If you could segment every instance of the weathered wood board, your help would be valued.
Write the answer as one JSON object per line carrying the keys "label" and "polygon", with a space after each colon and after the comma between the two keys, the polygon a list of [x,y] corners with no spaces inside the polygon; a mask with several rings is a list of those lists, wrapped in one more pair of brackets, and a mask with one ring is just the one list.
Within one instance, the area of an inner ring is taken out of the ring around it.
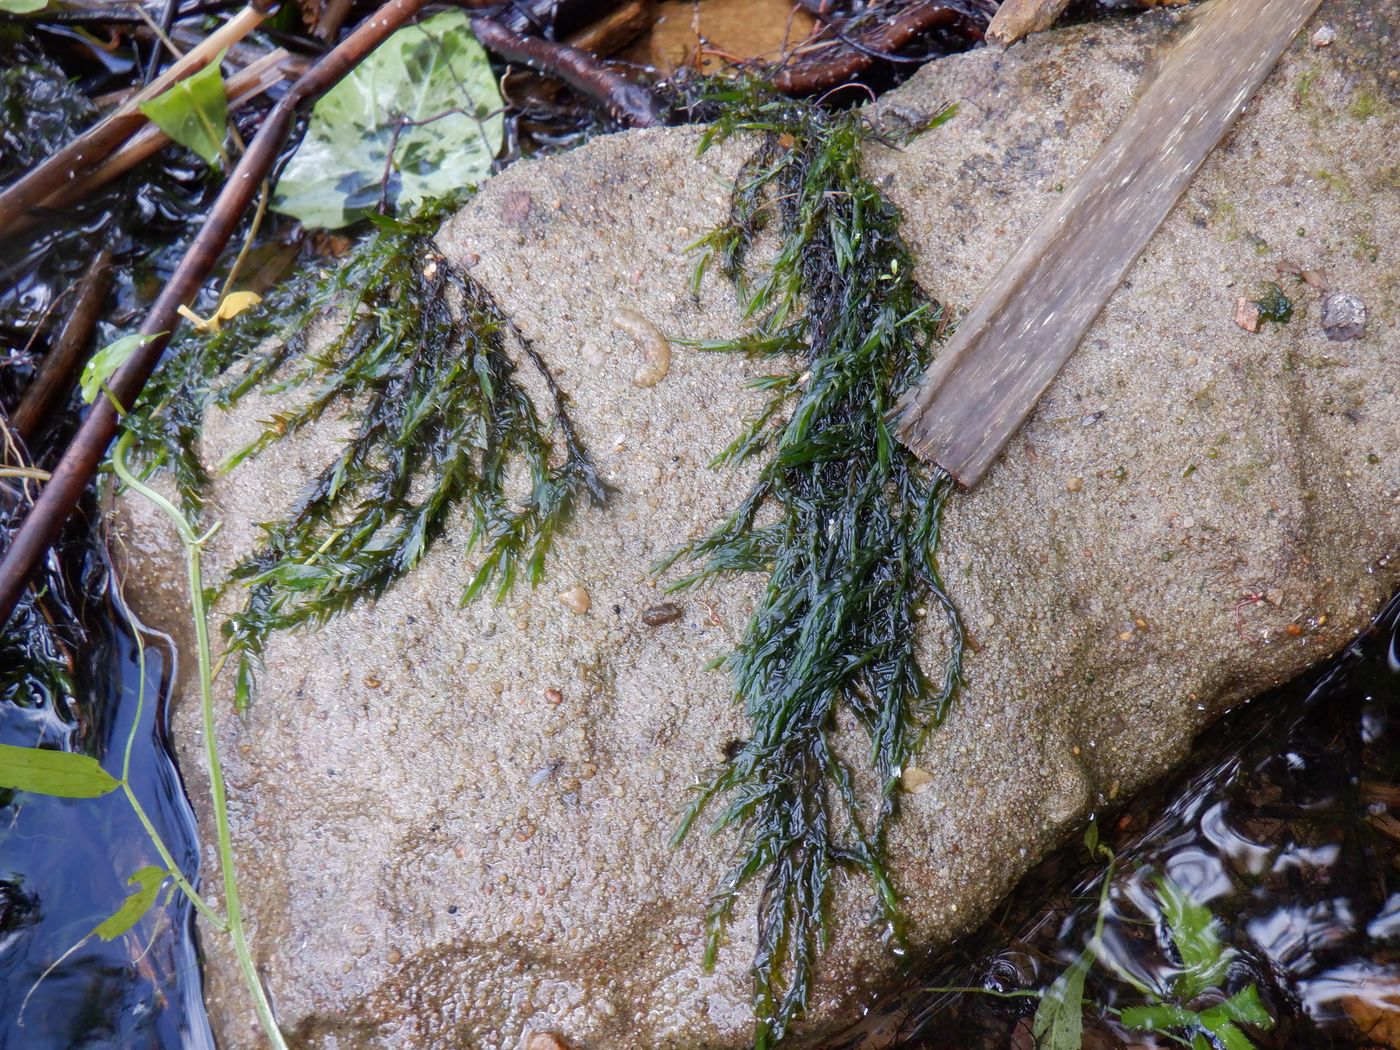
{"label": "weathered wood board", "polygon": [[[1208,155],[1225,134],[1321,0],[1213,0],[1193,17],[1119,127],[984,292],[921,381],[899,404],[899,437],[920,456],[938,463],[964,486],[975,486],[1036,404]],[[1151,347],[1140,347],[1143,367],[1152,368]]]}

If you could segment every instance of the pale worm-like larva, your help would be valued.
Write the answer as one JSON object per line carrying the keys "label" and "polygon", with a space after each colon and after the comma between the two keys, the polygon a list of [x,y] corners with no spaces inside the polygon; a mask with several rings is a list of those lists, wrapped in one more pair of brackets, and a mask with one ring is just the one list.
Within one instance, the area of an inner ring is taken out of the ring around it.
{"label": "pale worm-like larva", "polygon": [[656,386],[668,373],[671,355],[671,345],[659,329],[642,315],[634,310],[623,308],[614,311],[611,319],[614,325],[634,338],[643,350],[643,360],[632,376],[634,386],[645,388]]}

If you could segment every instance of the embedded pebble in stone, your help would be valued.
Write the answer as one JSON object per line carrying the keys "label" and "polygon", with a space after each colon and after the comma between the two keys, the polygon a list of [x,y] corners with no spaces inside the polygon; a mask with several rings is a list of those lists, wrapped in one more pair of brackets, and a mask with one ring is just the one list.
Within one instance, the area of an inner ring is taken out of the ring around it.
{"label": "embedded pebble in stone", "polygon": [[556,1034],[548,1032],[534,1032],[529,1034],[525,1043],[525,1050],[570,1050],[569,1044]]}
{"label": "embedded pebble in stone", "polygon": [[1083,478],[1078,476],[1073,476],[1068,479],[1066,483],[1066,490],[1071,493],[1076,493],[1081,491],[1083,486]]}
{"label": "embedded pebble in stone", "polygon": [[1321,325],[1329,340],[1342,341],[1363,338],[1366,327],[1366,308],[1362,299],[1354,294],[1339,292],[1327,296],[1323,301],[1321,315]]}
{"label": "embedded pebble in stone", "polygon": [[1243,330],[1254,333],[1259,331],[1261,324],[1261,311],[1258,304],[1244,297],[1240,297],[1235,300],[1233,318],[1234,323]]}
{"label": "embedded pebble in stone", "polygon": [[932,785],[934,778],[930,773],[914,765],[910,765],[903,770],[900,780],[902,791],[911,794],[919,794],[928,790]]}
{"label": "embedded pebble in stone", "polygon": [[650,606],[641,613],[641,621],[649,627],[659,627],[679,620],[683,614],[683,607],[671,601]]}
{"label": "embedded pebble in stone", "polygon": [[575,586],[565,591],[560,594],[560,602],[575,613],[581,615],[587,614],[591,607],[591,598],[589,593],[583,586]]}

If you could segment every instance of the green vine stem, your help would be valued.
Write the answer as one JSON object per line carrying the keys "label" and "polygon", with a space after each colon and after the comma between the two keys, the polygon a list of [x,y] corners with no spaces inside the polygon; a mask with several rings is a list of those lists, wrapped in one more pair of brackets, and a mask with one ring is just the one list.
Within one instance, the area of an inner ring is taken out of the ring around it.
{"label": "green vine stem", "polygon": [[176,885],[198,911],[214,928],[227,930],[227,920],[208,904],[181,872],[172,855],[130,785],[130,770],[135,741],[141,724],[146,698],[146,650],[141,627],[127,606],[124,596],[119,594],[119,605],[131,631],[137,650],[138,678],[139,682],[136,709],[125,744],[122,767],[121,788],[129,804]]}
{"label": "green vine stem", "polygon": [[185,552],[190,592],[191,616],[196,638],[196,650],[207,770],[226,900],[227,928],[242,975],[252,997],[260,1024],[271,1045],[279,1050],[287,1050],[287,1045],[275,1020],[249,947],[243,924],[224,782],[216,742],[211,664],[206,605],[201,566],[202,545],[206,537],[198,537],[182,513],[161,494],[145,484],[129,469],[126,459],[135,438],[127,431],[118,441],[111,459],[114,470],[125,485],[160,509],[176,528]]}

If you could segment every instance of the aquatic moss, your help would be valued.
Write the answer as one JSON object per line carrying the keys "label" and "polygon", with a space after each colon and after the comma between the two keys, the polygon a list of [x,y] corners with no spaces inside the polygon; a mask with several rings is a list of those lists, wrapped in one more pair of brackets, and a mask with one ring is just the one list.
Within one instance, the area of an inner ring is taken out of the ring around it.
{"label": "aquatic moss", "polygon": [[[738,176],[729,222],[704,237],[697,281],[711,262],[735,283],[753,334],[705,348],[798,363],[753,382],[771,398],[715,462],[723,466],[762,457],[763,466],[747,497],[714,532],[674,553],[662,569],[686,563],[692,571],[673,586],[683,588],[722,573],[759,573],[767,583],[739,644],[724,660],[752,734],[698,792],[676,833],[681,839],[711,802],[723,804],[713,826],[739,828],[739,850],[709,909],[706,964],[713,964],[727,922],[745,890],[758,893],[758,930],[752,969],[757,1048],[769,1046],[806,1007],[818,957],[826,943],[828,907],[835,874],[848,870],[868,880],[884,936],[901,941],[899,894],[886,862],[884,836],[898,809],[900,773],[955,699],[964,637],[956,609],[943,590],[936,559],[941,511],[954,486],[945,472],[922,463],[894,439],[887,414],[927,366],[943,314],[917,287],[896,211],[860,171],[863,118],[756,95],[752,85],[711,87],[717,121],[704,137],[705,146],[741,131],[758,135],[763,143]],[[839,730],[863,729],[879,797],[861,803],[853,770],[834,744]],[[920,665],[919,638],[930,613],[946,623],[947,648],[936,680]],[[760,230],[774,224],[781,244],[771,266],[749,267],[747,254]]]}
{"label": "aquatic moss", "polygon": [[[178,342],[131,421],[155,465],[170,468],[187,509],[197,508],[207,477],[193,450],[206,409],[232,406],[252,389],[296,393],[296,404],[266,420],[261,436],[221,466],[225,471],[333,410],[348,409],[354,432],[285,516],[264,525],[264,544],[232,571],[230,581],[246,587],[247,601],[223,627],[229,653],[238,657],[238,700],[246,704],[256,666],[270,633],[320,621],[384,591],[419,562],[460,506],[474,522],[468,545],[482,560],[465,590],[464,602],[490,590],[500,598],[522,577],[538,583],[555,538],[581,497],[601,503],[606,491],[569,418],[564,398],[542,360],[481,286],[438,254],[431,237],[445,206],[407,222],[388,221],[328,274],[292,282],[212,337],[190,336]],[[518,381],[508,342],[518,347],[522,361],[539,372],[552,399],[547,422]],[[329,342],[308,350],[306,333],[329,312],[343,319]],[[525,492],[512,491],[507,479],[518,470],[529,479]]]}

